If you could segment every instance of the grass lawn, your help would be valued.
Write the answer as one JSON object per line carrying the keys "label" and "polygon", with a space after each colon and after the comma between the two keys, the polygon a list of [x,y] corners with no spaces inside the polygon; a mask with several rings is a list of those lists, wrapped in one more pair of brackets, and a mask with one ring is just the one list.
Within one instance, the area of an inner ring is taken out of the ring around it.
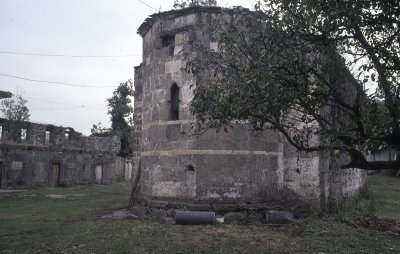
{"label": "grass lawn", "polygon": [[[103,215],[124,207],[128,204],[130,192],[129,183],[116,183],[107,185],[78,185],[61,188],[35,187],[21,187],[25,192],[0,196],[0,253],[316,253],[320,252],[333,253],[400,253],[400,240],[380,231],[350,225],[340,220],[335,216],[321,216],[297,221],[290,225],[275,227],[261,223],[252,225],[229,224],[210,226],[179,226],[172,223],[162,223],[151,221],[123,220],[106,220],[99,218]],[[369,185],[374,197],[374,202],[378,215],[399,219],[400,203],[400,179],[375,176],[369,178]],[[51,199],[49,194],[66,195]]]}
{"label": "grass lawn", "polygon": [[385,176],[370,176],[368,179],[368,186],[371,192],[374,205],[376,212],[379,216],[393,219],[400,220],[400,178]]}

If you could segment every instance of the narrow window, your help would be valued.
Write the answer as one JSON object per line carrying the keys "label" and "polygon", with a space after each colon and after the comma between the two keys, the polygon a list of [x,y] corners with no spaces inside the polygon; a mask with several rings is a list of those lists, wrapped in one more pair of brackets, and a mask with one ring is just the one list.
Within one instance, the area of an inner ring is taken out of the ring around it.
{"label": "narrow window", "polygon": [[26,142],[27,133],[27,129],[21,129],[21,142],[24,143]]}
{"label": "narrow window", "polygon": [[45,134],[45,143],[46,145],[50,143],[50,131],[46,131]]}
{"label": "narrow window", "polygon": [[2,138],[2,126],[0,126],[0,141]]}
{"label": "narrow window", "polygon": [[172,56],[174,55],[175,39],[175,35],[164,35],[166,36],[162,36],[162,46],[163,48],[168,47],[169,49],[169,55]]}
{"label": "narrow window", "polygon": [[179,120],[179,87],[174,83],[171,88],[171,105],[170,120]]}
{"label": "narrow window", "polygon": [[185,167],[186,171],[195,171],[194,167],[190,164]]}
{"label": "narrow window", "polygon": [[65,133],[65,144],[68,145],[69,143],[69,139],[70,131],[68,128]]}

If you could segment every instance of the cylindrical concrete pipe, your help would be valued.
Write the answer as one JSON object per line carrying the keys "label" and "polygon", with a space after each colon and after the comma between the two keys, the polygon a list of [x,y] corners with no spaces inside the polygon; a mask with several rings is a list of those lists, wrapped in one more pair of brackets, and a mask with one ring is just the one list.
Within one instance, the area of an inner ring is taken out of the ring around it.
{"label": "cylindrical concrete pipe", "polygon": [[215,222],[215,214],[214,212],[194,211],[177,211],[175,217],[176,224],[185,225],[207,224],[214,224]]}

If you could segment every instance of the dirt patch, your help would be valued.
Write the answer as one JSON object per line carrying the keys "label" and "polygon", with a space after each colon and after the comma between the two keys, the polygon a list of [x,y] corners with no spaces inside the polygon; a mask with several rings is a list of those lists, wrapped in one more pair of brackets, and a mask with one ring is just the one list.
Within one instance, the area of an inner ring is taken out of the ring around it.
{"label": "dirt patch", "polygon": [[374,216],[372,217],[356,218],[348,222],[348,224],[358,228],[360,226],[372,229],[377,230],[388,233],[390,235],[397,238],[400,238],[400,221],[392,219],[381,218]]}
{"label": "dirt patch", "polygon": [[67,196],[65,195],[51,194],[45,196],[56,199],[63,199]]}
{"label": "dirt patch", "polygon": [[26,192],[26,190],[8,190],[0,189],[0,195],[4,195],[11,194],[15,193]]}
{"label": "dirt patch", "polygon": [[105,215],[100,218],[105,219],[110,219],[121,220],[138,219],[138,216],[135,215],[131,213],[126,209],[122,209],[120,210],[114,211],[113,213]]}

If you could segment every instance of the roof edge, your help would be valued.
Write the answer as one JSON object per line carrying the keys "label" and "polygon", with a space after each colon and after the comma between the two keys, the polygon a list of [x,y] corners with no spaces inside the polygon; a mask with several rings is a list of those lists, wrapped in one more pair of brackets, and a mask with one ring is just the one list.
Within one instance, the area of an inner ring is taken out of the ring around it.
{"label": "roof edge", "polygon": [[137,33],[143,37],[156,21],[156,20],[166,16],[175,17],[173,18],[183,16],[194,13],[216,13],[218,14],[222,12],[222,10],[226,11],[231,9],[221,7],[211,6],[192,6],[194,7],[190,7],[176,10],[172,10],[163,12],[155,13],[151,15],[147,18],[145,20],[140,26],[137,31]]}

